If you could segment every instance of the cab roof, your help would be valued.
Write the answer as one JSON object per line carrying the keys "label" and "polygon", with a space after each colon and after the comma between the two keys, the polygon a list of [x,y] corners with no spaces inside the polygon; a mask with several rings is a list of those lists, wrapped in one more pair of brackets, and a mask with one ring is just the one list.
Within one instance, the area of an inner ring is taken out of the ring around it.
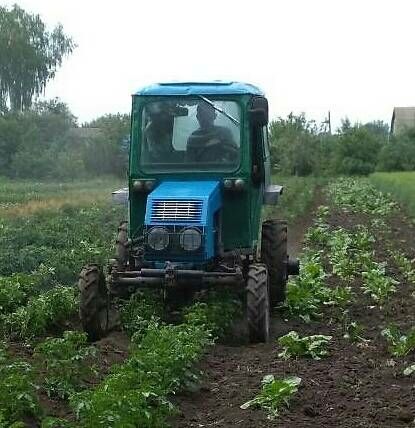
{"label": "cab roof", "polygon": [[153,84],[142,88],[133,94],[139,96],[161,96],[190,95],[235,95],[249,94],[253,95],[264,96],[263,91],[254,85],[247,83],[228,81],[216,80],[218,81],[202,82],[170,82]]}

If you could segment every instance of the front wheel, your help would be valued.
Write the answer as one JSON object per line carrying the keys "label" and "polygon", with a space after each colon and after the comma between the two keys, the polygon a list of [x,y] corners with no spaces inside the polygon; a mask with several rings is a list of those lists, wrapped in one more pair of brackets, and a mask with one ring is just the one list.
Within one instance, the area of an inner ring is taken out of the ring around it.
{"label": "front wheel", "polygon": [[95,341],[100,339],[105,336],[108,330],[108,292],[105,283],[105,278],[101,269],[95,263],[84,267],[81,272],[79,277],[78,286],[80,293],[80,300],[79,313],[82,326],[84,330],[87,334],[90,341]]}
{"label": "front wheel", "polygon": [[266,342],[269,340],[270,323],[270,306],[268,284],[268,274],[266,266],[261,264],[252,264],[249,268],[246,287],[247,299],[247,319],[249,336],[251,343]]}

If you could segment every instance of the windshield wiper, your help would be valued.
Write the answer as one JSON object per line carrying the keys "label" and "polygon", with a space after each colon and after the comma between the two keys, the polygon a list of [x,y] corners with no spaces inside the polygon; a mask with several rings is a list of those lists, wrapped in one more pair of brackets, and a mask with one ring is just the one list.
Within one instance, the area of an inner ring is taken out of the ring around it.
{"label": "windshield wiper", "polygon": [[198,95],[198,97],[208,104],[217,111],[224,115],[229,119],[235,124],[239,126],[240,125],[240,121],[239,121],[232,116],[228,113],[222,109],[216,106],[212,101],[205,97],[201,95]]}

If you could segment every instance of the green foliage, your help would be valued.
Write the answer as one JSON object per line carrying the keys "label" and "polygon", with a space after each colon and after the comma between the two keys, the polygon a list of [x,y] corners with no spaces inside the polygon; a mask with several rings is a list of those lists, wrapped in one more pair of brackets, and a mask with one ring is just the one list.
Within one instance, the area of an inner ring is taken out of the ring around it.
{"label": "green foliage", "polygon": [[67,180],[112,174],[124,177],[127,164],[128,152],[128,139],[130,124],[130,115],[108,115],[78,127],[75,118],[70,111],[67,105],[57,99],[35,103],[31,108],[21,113],[10,112],[0,116],[0,169],[2,173],[10,177],[46,179],[55,178]]}
{"label": "green foliage", "polygon": [[96,119],[89,123],[84,125],[84,130],[95,129],[99,131],[88,138],[83,149],[83,160],[86,171],[95,175],[111,174],[120,176],[124,176],[124,172],[126,171],[128,162],[128,139],[130,128],[130,115],[124,114],[109,114]]}
{"label": "green foliage", "polygon": [[272,160],[277,171],[281,173],[302,176],[309,175],[314,172],[319,168],[320,154],[319,148],[321,141],[318,136],[318,125],[313,121],[308,121],[304,115],[295,116],[291,113],[286,119],[280,118],[271,122],[269,126],[270,134]]}
{"label": "green foliage", "polygon": [[299,316],[303,321],[308,323],[313,319],[322,317],[321,310],[323,305],[344,307],[351,303],[353,296],[351,288],[338,286],[334,288],[327,287],[324,279],[328,276],[325,272],[318,253],[308,252],[304,257],[301,264],[299,276],[293,280],[290,280],[287,285],[287,297],[285,307],[289,315],[294,316]]}
{"label": "green foliage", "polygon": [[415,374],[415,364],[413,364],[404,369],[403,373],[405,376],[409,376],[413,374],[414,372]]}
{"label": "green foliage", "polygon": [[341,174],[350,175],[367,175],[375,171],[378,154],[381,148],[381,143],[379,139],[369,128],[355,124],[354,126],[343,129],[336,142],[335,158],[334,163],[336,171]]}
{"label": "green foliage", "polygon": [[51,273],[41,265],[37,271],[31,274],[20,273],[16,273],[8,277],[0,277],[0,311],[4,314],[12,312],[22,305],[25,304],[28,298],[37,294],[42,286],[48,279]]}
{"label": "green foliage", "polygon": [[388,328],[384,329],[381,333],[383,337],[385,337],[389,344],[389,350],[393,356],[400,357],[405,356],[414,350],[415,350],[415,328],[413,328],[405,335],[400,332],[397,326],[391,324]]}
{"label": "green foliage", "polygon": [[223,336],[230,328],[236,317],[241,315],[241,311],[240,302],[239,302],[224,294],[219,294],[213,299],[211,299],[207,302],[198,302],[189,307],[184,309],[184,319],[186,323],[202,328],[215,336]]}
{"label": "green foliage", "polygon": [[[105,426],[110,427],[122,426],[159,427],[166,426],[166,417],[173,412],[173,405],[168,401],[168,397],[188,381],[194,381],[194,374],[190,367],[200,357],[207,346],[213,343],[212,332],[206,329],[207,325],[212,326],[212,331],[222,331],[213,325],[210,316],[226,324],[229,317],[223,314],[218,317],[222,303],[218,302],[216,307],[197,305],[185,311],[187,323],[176,325],[166,325],[153,318],[148,324],[146,334],[133,335],[132,345],[129,358],[125,363],[118,367],[95,389],[72,395],[71,404],[80,420],[81,427]],[[228,311],[229,306],[225,303],[221,308],[222,312]],[[138,323],[139,332],[143,326]]]}
{"label": "green foliage", "polygon": [[300,269],[300,273],[298,277],[288,282],[287,287],[286,309],[290,315],[294,316],[299,315],[305,322],[309,322],[312,318],[317,318],[321,316],[320,310],[322,293],[324,286],[324,280],[326,276],[318,255],[310,255],[307,259],[303,259]]}
{"label": "green foliage", "polygon": [[34,356],[38,366],[42,373],[42,385],[49,397],[67,398],[80,388],[82,380],[95,374],[95,372],[92,358],[96,356],[96,348],[91,346],[87,346],[87,336],[85,333],[76,331],[65,331],[62,338],[48,338],[44,341],[36,346]]}
{"label": "green foliage", "polygon": [[380,216],[386,216],[393,212],[397,206],[388,196],[380,192],[371,184],[367,180],[350,178],[341,178],[329,184],[328,188],[328,192],[334,204],[342,208],[343,210],[355,213],[362,213]]}
{"label": "green foliage", "polygon": [[48,32],[40,16],[28,13],[15,4],[10,10],[5,7],[0,7],[0,56],[2,60],[0,64],[0,99],[9,99],[12,110],[19,111],[28,108],[31,104],[33,96],[39,95],[43,92],[48,81],[53,78],[64,57],[72,52],[75,46],[72,40],[64,34],[62,26],[58,25],[52,32]]}
{"label": "green foliage", "polygon": [[[386,173],[376,173],[370,176],[370,181],[383,192],[388,192],[393,195],[394,199],[400,202],[403,206],[407,208],[410,215],[415,219],[415,172]],[[415,140],[412,145],[415,147]]]}
{"label": "green foliage", "polygon": [[28,416],[38,417],[41,412],[36,393],[36,387],[34,383],[34,374],[30,365],[24,361],[16,360],[12,362],[3,357],[0,361],[0,426],[8,426]]}
{"label": "green foliage", "polygon": [[138,292],[133,295],[126,304],[123,305],[120,310],[121,320],[123,328],[129,336],[134,336],[135,342],[145,334],[150,324],[158,322],[162,314],[161,307],[162,309],[162,303],[160,299],[150,295]]}
{"label": "green foliage", "polygon": [[368,270],[362,272],[363,283],[362,286],[365,294],[369,294],[374,301],[382,305],[386,302],[392,293],[396,292],[396,287],[394,286],[399,283],[391,277],[387,276],[386,272],[385,263],[377,263],[373,262],[372,267]]}
{"label": "green foliage", "polygon": [[318,175],[366,175],[374,171],[377,165],[379,152],[386,144],[388,136],[388,125],[380,121],[368,123],[363,125],[358,123],[352,125],[347,119],[343,121],[342,127],[333,135],[329,132],[327,120],[319,124],[312,120],[308,120],[304,114],[296,116],[291,113],[286,119],[280,118],[271,122],[269,128],[270,132],[271,154],[275,169],[282,173],[302,176],[311,174]]}
{"label": "green foliage", "polygon": [[275,206],[263,206],[264,218],[267,219],[283,218],[290,222],[294,221],[299,217],[306,214],[314,200],[315,192],[317,186],[321,180],[311,177],[304,178],[304,177],[274,175],[271,180],[277,184],[282,185],[284,189],[281,201],[283,202]]}
{"label": "green foliage", "polygon": [[350,322],[345,323],[344,328],[344,333],[343,338],[351,341],[352,342],[363,342],[367,340],[363,338],[364,327],[357,322],[356,321],[352,321]]}
{"label": "green foliage", "polygon": [[411,171],[415,170],[415,129],[410,129],[401,135],[391,137],[389,142],[383,146],[379,154],[379,161],[377,167],[377,171]]}
{"label": "green foliage", "polygon": [[0,328],[3,333],[10,337],[23,339],[37,336],[42,334],[52,328],[59,326],[75,314],[78,308],[78,303],[74,288],[59,286],[43,293],[38,296],[30,298],[25,306],[21,306],[14,312],[0,316]]}
{"label": "green foliage", "polygon": [[405,256],[403,252],[396,250],[390,252],[393,259],[399,268],[403,276],[409,281],[415,285],[415,259],[411,260]]}
{"label": "green foliage", "polygon": [[72,207],[68,206],[61,209],[58,216],[55,210],[43,211],[24,219],[17,217],[3,222],[3,226],[0,230],[0,275],[10,275],[14,272],[31,272],[38,269],[42,265],[54,273],[49,276],[59,283],[71,283],[76,280],[78,272],[85,263],[97,263],[102,264],[113,252],[114,233],[117,229],[120,220],[124,215],[123,208],[91,203],[89,208]]}
{"label": "green foliage", "polygon": [[338,275],[341,279],[350,280],[359,275],[362,269],[368,268],[372,264],[373,254],[373,244],[376,240],[365,227],[360,226],[354,232],[349,232],[342,228],[331,231],[330,238],[328,241],[329,250],[328,259],[332,266],[332,273]]}
{"label": "green foliage", "polygon": [[279,411],[283,406],[288,407],[290,399],[298,390],[301,380],[299,377],[290,377],[283,379],[275,379],[273,375],[266,375],[262,380],[262,390],[256,397],[240,406],[242,409],[246,409],[250,407],[257,407],[262,408],[268,412],[268,419],[274,419],[279,415]]}
{"label": "green foliage", "polygon": [[283,348],[283,351],[277,355],[284,359],[288,359],[292,357],[298,357],[307,356],[317,360],[321,359],[323,357],[328,355],[327,347],[329,342],[332,338],[332,336],[318,335],[305,336],[301,339],[298,333],[294,331],[290,331],[289,333],[277,339],[278,344]]}

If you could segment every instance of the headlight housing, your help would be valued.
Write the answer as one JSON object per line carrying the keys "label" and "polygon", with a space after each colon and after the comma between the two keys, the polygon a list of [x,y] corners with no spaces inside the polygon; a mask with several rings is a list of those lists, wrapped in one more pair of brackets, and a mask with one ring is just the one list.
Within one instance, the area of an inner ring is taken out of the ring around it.
{"label": "headlight housing", "polygon": [[186,251],[194,251],[198,250],[201,246],[202,242],[202,235],[200,231],[198,229],[194,228],[185,228],[180,234],[180,244],[182,248]]}
{"label": "headlight housing", "polygon": [[156,251],[161,251],[166,249],[169,245],[170,238],[169,233],[167,229],[163,227],[152,227],[148,233],[147,238],[147,242],[150,247],[151,248]]}

